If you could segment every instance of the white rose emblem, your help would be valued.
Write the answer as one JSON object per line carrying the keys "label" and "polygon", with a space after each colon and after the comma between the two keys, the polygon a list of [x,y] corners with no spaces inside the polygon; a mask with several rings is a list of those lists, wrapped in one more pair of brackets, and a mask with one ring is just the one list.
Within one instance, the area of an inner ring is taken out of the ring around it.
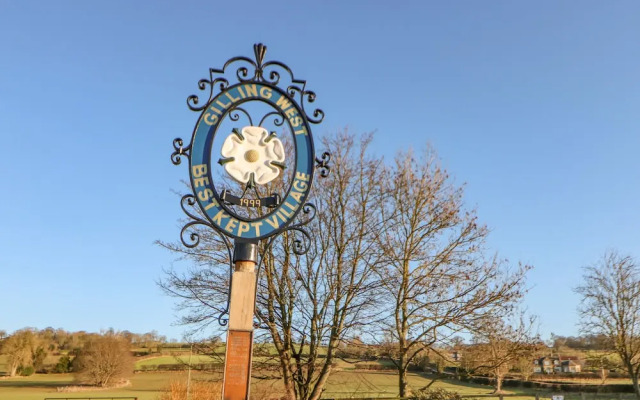
{"label": "white rose emblem", "polygon": [[221,149],[222,158],[217,162],[223,165],[227,173],[235,180],[243,184],[252,183],[263,185],[274,180],[285,166],[284,162],[285,158],[283,143],[272,133],[261,127],[248,126],[239,131],[234,128],[229,136],[225,140]]}

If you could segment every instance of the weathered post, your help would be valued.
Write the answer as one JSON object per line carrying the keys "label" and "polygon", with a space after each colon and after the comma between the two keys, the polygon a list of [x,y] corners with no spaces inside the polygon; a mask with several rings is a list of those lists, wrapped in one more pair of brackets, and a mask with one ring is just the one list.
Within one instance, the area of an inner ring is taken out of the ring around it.
{"label": "weathered post", "polygon": [[[198,81],[199,88],[207,93],[208,99],[202,106],[197,95],[188,96],[187,102],[189,109],[201,113],[189,144],[185,146],[181,138],[174,139],[171,159],[174,164],[179,165],[183,156],[189,159],[190,182],[193,193],[182,196],[181,205],[189,220],[181,230],[181,240],[186,247],[194,248],[201,242],[198,227],[210,228],[226,246],[229,255],[230,269],[228,301],[218,319],[219,323],[228,328],[226,344],[223,391],[223,400],[241,400],[249,398],[257,284],[260,265],[276,236],[286,231],[295,254],[305,254],[311,246],[311,236],[304,228],[315,216],[315,205],[306,202],[313,180],[314,171],[317,167],[324,178],[328,175],[330,155],[326,152],[320,157],[315,156],[310,124],[319,124],[325,116],[321,109],[315,109],[309,115],[304,106],[315,101],[315,93],[306,89],[306,82],[295,78],[289,67],[278,61],[265,62],[266,46],[257,43],[254,47],[254,58],[236,57],[229,59],[222,69],[210,69],[209,77]],[[219,151],[220,158],[216,161],[213,151]]]}
{"label": "weathered post", "polygon": [[253,317],[255,301],[255,291],[257,282],[255,269],[257,262],[257,245],[253,243],[236,241],[234,245],[232,283],[230,288],[228,329],[226,345],[225,365],[223,383],[223,399],[248,399],[251,370],[251,358],[253,343]]}

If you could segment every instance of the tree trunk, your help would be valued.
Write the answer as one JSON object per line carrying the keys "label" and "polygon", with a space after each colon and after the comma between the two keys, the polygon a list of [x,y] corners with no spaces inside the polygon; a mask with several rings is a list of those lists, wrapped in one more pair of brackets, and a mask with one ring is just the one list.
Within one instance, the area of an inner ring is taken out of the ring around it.
{"label": "tree trunk", "polygon": [[16,376],[17,368],[19,366],[15,365],[11,365],[10,373],[9,375],[10,377],[14,377]]}
{"label": "tree trunk", "polygon": [[398,372],[399,372],[398,376],[399,382],[399,397],[406,397],[410,395],[410,391],[408,387],[407,376],[407,368],[405,364],[404,355],[403,355],[400,360],[401,367]]}
{"label": "tree trunk", "polygon": [[319,400],[323,393],[323,389],[330,375],[332,367],[331,367],[330,363],[325,364],[313,391],[310,396],[309,400]]}
{"label": "tree trunk", "polygon": [[630,373],[633,385],[635,395],[638,400],[640,400],[640,389],[639,385],[638,376],[634,373],[632,372]]}
{"label": "tree trunk", "polygon": [[502,385],[503,379],[502,375],[496,375],[496,393],[502,393]]}

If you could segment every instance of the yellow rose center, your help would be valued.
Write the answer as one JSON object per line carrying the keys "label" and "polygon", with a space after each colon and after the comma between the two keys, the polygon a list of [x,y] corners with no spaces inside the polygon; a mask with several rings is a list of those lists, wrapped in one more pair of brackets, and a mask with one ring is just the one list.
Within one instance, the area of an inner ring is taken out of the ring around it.
{"label": "yellow rose center", "polygon": [[258,151],[252,149],[245,152],[244,157],[247,162],[254,162],[258,161],[259,157],[259,155]]}

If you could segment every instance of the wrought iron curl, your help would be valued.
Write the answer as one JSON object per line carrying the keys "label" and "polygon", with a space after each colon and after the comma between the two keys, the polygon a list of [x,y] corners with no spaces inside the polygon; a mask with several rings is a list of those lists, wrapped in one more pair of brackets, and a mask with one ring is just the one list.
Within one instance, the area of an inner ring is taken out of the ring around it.
{"label": "wrought iron curl", "polygon": [[263,62],[266,54],[266,46],[259,44],[254,45],[255,61],[247,57],[241,56],[229,59],[221,69],[209,68],[209,78],[203,78],[198,82],[198,86],[201,91],[209,90],[207,101],[201,105],[198,95],[190,95],[187,99],[187,106],[193,111],[199,112],[205,109],[215,96],[215,89],[218,84],[220,92],[229,87],[230,83],[224,76],[230,66],[240,63],[245,63],[235,70],[236,79],[241,83],[248,82],[263,82],[277,86],[280,82],[283,70],[291,79],[291,84],[286,91],[290,98],[294,98],[298,93],[300,97],[300,106],[308,121],[315,124],[321,123],[324,118],[324,112],[320,109],[316,109],[310,114],[305,111],[305,102],[312,103],[316,100],[315,92],[306,90],[306,81],[295,78],[291,69],[285,64],[278,61]]}
{"label": "wrought iron curl", "polygon": [[313,118],[306,114],[307,116],[308,121],[315,124],[318,124],[322,122],[324,118],[325,114],[323,110],[321,109],[315,109],[313,113]]}
{"label": "wrought iron curl", "polygon": [[208,79],[204,78],[198,81],[198,86],[201,91],[205,91],[208,86],[209,90],[208,99],[202,106],[198,106],[199,102],[199,97],[194,94],[190,95],[187,99],[187,104],[190,110],[197,112],[199,112],[205,109],[209,103],[214,97],[214,90],[217,83],[219,86],[219,90],[222,91],[229,86],[229,82],[226,78],[222,77],[218,77],[214,78],[215,74],[222,72],[216,69],[210,68],[209,72],[211,77]]}
{"label": "wrought iron curl", "polygon": [[253,76],[249,76],[249,71],[247,67],[239,67],[236,72],[236,76],[239,81],[242,82],[253,80],[255,77],[255,72]]}
{"label": "wrought iron curl", "polygon": [[193,220],[198,221],[205,221],[195,213],[189,210],[189,208],[195,209],[195,205],[197,204],[197,200],[193,194],[187,194],[182,196],[180,204],[183,211],[187,216]]}
{"label": "wrought iron curl", "polygon": [[240,114],[237,112],[242,112],[246,117],[249,121],[249,125],[253,127],[253,122],[250,114],[243,108],[237,106],[237,107],[232,108],[232,109],[229,113],[229,117],[231,121],[238,121],[240,118]]}
{"label": "wrought iron curl", "polygon": [[[186,248],[196,248],[200,243],[200,234],[194,230],[188,231],[198,224],[209,228],[220,237],[226,248],[229,262],[229,283],[232,279],[233,269],[233,246],[230,240],[224,233],[220,231],[214,226],[197,215],[198,214],[191,209],[195,209],[197,202],[195,196],[191,194],[186,194],[181,199],[181,207],[183,211],[191,220],[185,224],[181,231],[180,235],[181,241]],[[230,290],[227,295],[227,301],[224,309],[217,318],[220,325],[225,327],[228,322],[228,318],[223,317],[229,313],[230,295]]]}
{"label": "wrought iron curl", "polygon": [[297,96],[300,98],[300,105],[305,116],[307,120],[311,123],[318,124],[322,122],[324,118],[325,112],[318,108],[314,110],[312,116],[308,114],[305,108],[305,103],[311,103],[315,102],[316,98],[315,92],[309,90],[305,90],[305,86],[303,83],[302,87],[293,84],[288,87],[286,92],[288,93],[289,97],[293,99]]}
{"label": "wrought iron curl", "polygon": [[292,227],[287,230],[292,232],[296,232],[302,234],[302,239],[294,237],[293,244],[293,252],[297,255],[304,255],[310,250],[312,242],[310,235],[305,229],[298,227]]}
{"label": "wrought iron curl", "polygon": [[278,61],[270,61],[263,64],[261,67],[263,71],[263,75],[268,69],[269,75],[268,73],[269,78],[263,78],[265,82],[275,85],[279,84],[281,78],[281,74],[278,70],[284,71],[290,78],[292,83],[298,83],[304,85],[305,81],[295,79],[292,70],[286,65]]}
{"label": "wrought iron curl", "polygon": [[[203,221],[191,221],[184,225],[181,231],[180,235],[181,241],[184,246],[188,248],[194,248],[198,246],[200,242],[200,234],[196,231],[186,232],[191,228],[196,225],[203,225],[207,226],[208,224]],[[189,233],[188,240],[185,238],[187,233]]]}
{"label": "wrought iron curl", "polygon": [[[244,82],[257,80],[256,78],[258,74],[259,66],[256,62],[247,57],[241,56],[237,57],[234,57],[228,60],[224,65],[222,69],[215,69],[214,71],[222,76],[226,72],[228,67],[235,64],[240,63],[246,63],[249,65],[244,65],[237,67],[235,73],[236,77],[239,82]],[[250,73],[250,70],[253,70],[253,73]]]}
{"label": "wrought iron curl", "polygon": [[174,151],[171,155],[171,160],[174,165],[178,165],[181,164],[181,156],[185,156],[189,157],[191,146],[183,147],[184,143],[181,138],[176,138],[173,142]]}
{"label": "wrought iron curl", "polygon": [[264,115],[260,121],[259,126],[263,127],[263,125],[267,118],[271,116],[275,116],[274,121],[273,120],[274,125],[279,127],[282,126],[285,120],[284,116],[278,111],[273,111]]}
{"label": "wrought iron curl", "polygon": [[328,152],[324,152],[321,157],[321,158],[316,157],[315,160],[316,164],[316,168],[319,169],[321,177],[325,178],[329,175],[331,167],[330,168],[329,163],[331,158],[331,154]]}

